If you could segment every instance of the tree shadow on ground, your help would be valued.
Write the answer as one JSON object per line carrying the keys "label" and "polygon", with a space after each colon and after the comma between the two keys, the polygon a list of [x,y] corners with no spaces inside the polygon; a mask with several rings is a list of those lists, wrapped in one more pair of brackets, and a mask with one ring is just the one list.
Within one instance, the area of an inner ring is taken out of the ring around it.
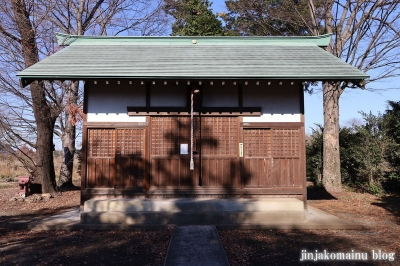
{"label": "tree shadow on ground", "polygon": [[[258,230],[219,230],[219,234],[231,266],[246,265],[256,266],[260,265],[385,265],[389,261],[374,261],[372,257],[372,252],[364,242],[360,243],[356,239],[352,239],[353,231],[341,230]],[[311,256],[306,260],[302,260],[302,254],[311,253],[314,257],[316,250],[319,254],[325,250],[330,253],[352,253],[352,251],[367,254],[367,260],[336,260],[326,261],[323,257],[316,261],[311,260]],[[372,232],[365,231],[360,232],[356,232],[367,234]]]}
{"label": "tree shadow on ground", "polygon": [[0,216],[0,235],[6,232],[13,230],[27,230],[30,223],[58,214],[61,212],[72,209],[70,205],[65,207],[56,208],[52,209],[48,208],[40,209],[40,211],[21,215],[4,215]]}
{"label": "tree shadow on ground", "polygon": [[319,186],[308,186],[307,189],[307,200],[337,200],[337,198],[335,197],[327,191],[323,187]]}
{"label": "tree shadow on ground", "polygon": [[81,187],[79,186],[77,186],[73,184],[72,185],[68,185],[64,186],[63,185],[58,188],[59,192],[72,191],[76,191],[81,190]]}
{"label": "tree shadow on ground", "polygon": [[[165,229],[150,231],[139,230],[119,231],[27,231],[25,223],[20,223],[17,231],[15,225],[20,221],[31,221],[40,214],[30,214],[28,215],[1,217],[0,223],[0,264],[3,265],[162,265],[166,254],[171,234],[171,229]],[[53,211],[59,211],[63,209],[56,210],[44,210],[47,216]],[[7,229],[1,228],[8,225]]]}
{"label": "tree shadow on ground", "polygon": [[[399,218],[400,216],[400,196],[384,196],[380,198],[381,202],[374,202],[370,204],[373,205],[381,207],[393,214],[396,218]],[[397,222],[399,225],[400,223],[399,221],[398,221]]]}

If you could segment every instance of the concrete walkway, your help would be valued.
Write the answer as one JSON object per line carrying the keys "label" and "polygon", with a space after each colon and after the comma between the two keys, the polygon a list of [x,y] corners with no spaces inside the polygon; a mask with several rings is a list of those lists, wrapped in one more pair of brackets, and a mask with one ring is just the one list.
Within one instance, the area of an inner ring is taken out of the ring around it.
{"label": "concrete walkway", "polygon": [[195,266],[201,266],[205,265],[212,266],[230,266],[215,226],[201,225],[192,225],[190,226],[178,226],[174,228],[164,265],[165,266],[177,266],[181,265],[184,266],[188,265]]}

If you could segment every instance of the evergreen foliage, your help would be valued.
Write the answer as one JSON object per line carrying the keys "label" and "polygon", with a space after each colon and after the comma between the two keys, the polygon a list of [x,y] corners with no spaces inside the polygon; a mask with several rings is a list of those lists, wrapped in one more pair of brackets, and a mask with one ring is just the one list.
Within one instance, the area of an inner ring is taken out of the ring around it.
{"label": "evergreen foliage", "polygon": [[256,36],[285,36],[308,35],[309,27],[312,23],[311,22],[310,13],[308,8],[307,1],[285,0],[263,0],[259,1],[239,0],[226,0],[227,13],[221,15],[226,24],[226,29],[231,32],[237,35]]}
{"label": "evergreen foliage", "polygon": [[165,0],[164,11],[175,19],[175,21],[172,25],[172,36],[223,36],[225,33],[221,22],[218,18],[212,11],[210,8],[211,4],[208,0]]}
{"label": "evergreen foliage", "polygon": [[[361,125],[354,124],[351,126],[341,128],[339,133],[342,183],[359,190],[366,191],[375,194],[398,191],[400,187],[400,102],[390,102],[388,110],[383,114],[361,113],[364,121]],[[307,166],[307,177],[316,184],[320,185],[322,172],[322,148],[323,130],[322,126],[318,126],[309,137],[306,144]]]}
{"label": "evergreen foliage", "polygon": [[384,116],[384,117],[387,122],[387,135],[392,138],[392,142],[388,146],[386,150],[385,157],[390,166],[392,170],[389,174],[389,178],[387,181],[388,185],[391,185],[400,183],[400,101],[396,102],[392,101],[388,101],[389,107]]}

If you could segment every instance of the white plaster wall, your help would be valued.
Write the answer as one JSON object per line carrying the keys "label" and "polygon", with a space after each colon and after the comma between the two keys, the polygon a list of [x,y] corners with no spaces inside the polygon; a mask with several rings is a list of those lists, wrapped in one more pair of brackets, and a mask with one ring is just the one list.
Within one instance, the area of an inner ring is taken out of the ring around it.
{"label": "white plaster wall", "polygon": [[172,82],[166,85],[163,84],[163,81],[157,81],[156,84],[151,86],[151,97],[150,106],[153,107],[169,106],[170,107],[185,107],[187,103],[186,102],[187,93],[186,90],[187,85],[183,82],[181,82],[177,85]]}
{"label": "white plaster wall", "polygon": [[261,115],[263,116],[257,117],[243,117],[243,122],[301,122],[301,115],[299,114],[284,114],[280,115],[274,114],[276,115],[266,114]]}
{"label": "white plaster wall", "polygon": [[87,96],[88,94],[87,105],[87,109],[88,113],[102,113],[127,114],[127,106],[146,106],[146,90],[144,85],[140,85],[139,81],[134,84],[128,84],[126,80],[122,83],[117,85],[116,81],[110,81],[108,85],[103,81],[99,81],[97,85],[91,84],[88,89]]}
{"label": "white plaster wall", "polygon": [[[87,94],[87,122],[146,122],[146,116],[129,116],[127,113],[127,106],[133,106],[146,107],[146,85],[137,80],[130,81],[124,80],[120,80],[118,85],[118,80],[111,80],[107,82],[102,80],[95,83],[90,81]],[[150,106],[154,107],[165,106],[182,107],[186,106],[186,85],[183,81],[177,85],[171,82],[165,86],[163,81],[156,81],[156,84],[150,86],[151,96]]]}
{"label": "white plaster wall", "polygon": [[146,117],[134,116],[128,116],[127,111],[128,106],[146,106],[146,92],[145,85],[141,85],[139,81],[134,81],[129,84],[129,81],[121,80],[119,85],[116,80],[110,80],[107,85],[105,81],[97,81],[97,85],[91,80],[88,87],[88,91],[86,95],[88,95],[87,104],[87,122],[146,122]]}
{"label": "white plaster wall", "polygon": [[[146,117],[142,116],[128,116],[127,111],[127,106],[146,106],[146,86],[141,84],[140,81],[127,81],[121,80],[119,85],[115,80],[108,83],[107,85],[105,81],[100,81],[95,84],[91,83],[88,88],[87,111],[87,122],[146,122]],[[260,81],[258,86],[254,81],[249,81],[247,85],[243,84],[243,107],[261,107],[262,116],[258,117],[243,117],[243,122],[301,122],[301,107],[300,102],[301,96],[298,82],[292,85],[288,82],[284,82],[280,86],[276,80],[269,85],[267,81]],[[227,81],[223,86],[220,81],[215,81],[214,85],[204,84],[202,89],[203,91],[203,106],[208,107],[238,107],[238,88],[231,82]],[[183,81],[178,85],[171,83],[164,86],[163,81],[156,81],[156,85],[151,85],[151,100],[150,105],[153,107],[162,106],[185,107],[187,94],[186,89],[187,85]]]}
{"label": "white plaster wall", "polygon": [[141,122],[145,123],[146,121],[146,117],[144,116],[130,116],[126,114],[105,113],[88,113],[87,116],[87,122]]}
{"label": "white plaster wall", "polygon": [[257,107],[261,107],[262,117],[243,117],[243,122],[301,122],[301,108],[300,101],[301,97],[300,93],[302,93],[297,82],[292,85],[287,81],[279,85],[278,81],[272,82],[269,86],[267,81],[263,81],[258,85],[243,85],[243,107],[249,107],[253,106]]}
{"label": "white plaster wall", "polygon": [[233,85],[233,81],[225,82],[225,85],[221,85],[221,81],[215,81],[213,86],[208,84],[203,86],[202,91],[203,89],[203,100],[202,102],[204,107],[238,107],[238,87]]}

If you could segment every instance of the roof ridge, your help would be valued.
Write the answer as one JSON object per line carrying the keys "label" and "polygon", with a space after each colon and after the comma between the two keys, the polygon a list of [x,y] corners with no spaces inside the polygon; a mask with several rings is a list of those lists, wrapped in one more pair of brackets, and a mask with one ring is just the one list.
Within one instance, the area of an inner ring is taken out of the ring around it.
{"label": "roof ridge", "polygon": [[82,36],[65,34],[61,33],[56,33],[59,46],[80,45],[268,45],[291,46],[316,46],[325,47],[329,45],[332,34],[328,34],[316,36],[88,36],[84,35]]}

